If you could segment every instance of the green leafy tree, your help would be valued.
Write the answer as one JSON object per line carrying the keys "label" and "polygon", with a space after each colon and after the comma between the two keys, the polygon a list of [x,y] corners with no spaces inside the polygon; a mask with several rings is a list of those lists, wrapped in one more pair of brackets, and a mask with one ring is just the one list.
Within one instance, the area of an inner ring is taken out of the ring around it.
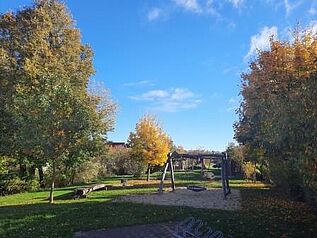
{"label": "green leafy tree", "polygon": [[[48,163],[51,168],[51,183],[50,202],[53,203],[53,194],[57,168],[66,161],[76,163],[78,159],[88,158],[94,156],[103,140],[101,136],[111,129],[114,121],[109,119],[114,115],[114,104],[103,99],[102,95],[90,94],[87,89],[89,78],[94,72],[92,61],[93,53],[89,46],[81,44],[80,33],[75,26],[70,14],[63,3],[56,0],[37,0],[32,7],[26,8],[14,14],[9,12],[0,16],[0,56],[1,86],[8,92],[0,96],[5,99],[1,106],[7,117],[1,125],[1,130],[7,130],[12,134],[11,140],[13,147],[9,149],[14,156],[31,158],[34,163]],[[6,121],[13,121],[12,126]]]}

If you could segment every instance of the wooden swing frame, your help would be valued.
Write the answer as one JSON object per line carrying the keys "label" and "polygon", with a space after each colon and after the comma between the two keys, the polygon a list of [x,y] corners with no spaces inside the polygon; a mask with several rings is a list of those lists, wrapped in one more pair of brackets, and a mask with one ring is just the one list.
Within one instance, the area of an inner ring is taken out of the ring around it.
{"label": "wooden swing frame", "polygon": [[164,170],[163,171],[159,188],[159,194],[163,193],[163,190],[164,182],[168,168],[170,168],[171,180],[171,187],[174,192],[176,188],[175,183],[174,169],[173,162],[178,161],[182,161],[190,159],[199,160],[209,159],[215,162],[217,162],[221,161],[221,175],[223,194],[223,199],[227,199],[226,198],[231,192],[230,186],[229,183],[229,158],[226,152],[221,153],[203,154],[180,154],[175,151],[173,153],[169,153],[167,156],[167,160],[164,166]]}

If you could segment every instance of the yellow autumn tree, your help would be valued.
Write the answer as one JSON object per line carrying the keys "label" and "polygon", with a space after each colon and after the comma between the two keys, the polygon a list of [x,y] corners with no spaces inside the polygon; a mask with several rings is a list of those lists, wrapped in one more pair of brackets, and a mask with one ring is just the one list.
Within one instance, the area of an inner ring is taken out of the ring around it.
{"label": "yellow autumn tree", "polygon": [[135,132],[130,133],[129,140],[129,144],[132,150],[133,157],[137,159],[147,165],[147,179],[149,182],[151,167],[157,165],[163,165],[167,159],[167,155],[170,151],[171,145],[171,140],[167,134],[163,130],[160,126],[157,120],[153,115],[147,115],[142,117],[136,125]]}
{"label": "yellow autumn tree", "polygon": [[251,62],[249,71],[242,75],[242,83],[241,94],[243,98],[239,111],[239,120],[235,126],[235,137],[239,143],[248,147],[248,157],[257,163],[261,163],[262,170],[266,173],[268,178],[276,184],[289,189],[296,198],[307,196],[303,193],[317,192],[317,122],[316,118],[317,112],[317,102],[316,98],[317,86],[317,35],[309,28],[303,30],[299,27],[294,30],[293,39],[285,41],[271,39],[270,49],[263,51],[259,51],[255,60]]}

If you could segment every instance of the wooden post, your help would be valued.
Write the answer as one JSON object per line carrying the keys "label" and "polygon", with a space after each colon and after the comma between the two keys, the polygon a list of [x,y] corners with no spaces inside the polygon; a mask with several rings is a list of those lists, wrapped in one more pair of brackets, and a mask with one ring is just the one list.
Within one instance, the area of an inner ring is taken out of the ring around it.
{"label": "wooden post", "polygon": [[174,174],[173,161],[171,157],[170,156],[169,161],[171,172],[171,178],[172,186],[172,190],[175,191],[175,187]]}
{"label": "wooden post", "polygon": [[166,174],[169,164],[169,158],[165,164],[164,169],[162,176],[161,181],[159,188],[159,193],[162,193],[163,191],[163,185]]}
{"label": "wooden post", "polygon": [[204,170],[204,159],[202,158],[200,158],[201,162],[201,174],[203,174]]}

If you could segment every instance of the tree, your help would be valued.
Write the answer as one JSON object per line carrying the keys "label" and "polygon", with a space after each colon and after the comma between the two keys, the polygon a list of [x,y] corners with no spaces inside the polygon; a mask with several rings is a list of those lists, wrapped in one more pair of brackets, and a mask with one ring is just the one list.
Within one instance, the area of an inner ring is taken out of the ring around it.
{"label": "tree", "polygon": [[259,155],[254,154],[254,151],[251,150],[249,146],[245,145],[236,145],[233,143],[229,143],[229,144],[226,150],[229,156],[233,162],[232,162],[231,166],[233,166],[233,169],[240,172],[242,170],[246,178],[250,179],[251,177],[253,178],[253,182],[256,182],[256,173],[262,171],[257,171],[257,163],[259,163]]}
{"label": "tree", "polygon": [[1,120],[1,131],[8,130],[9,139],[13,146],[10,150],[10,155],[21,158],[28,157],[33,163],[41,165],[48,163],[51,168],[51,183],[50,202],[53,203],[53,194],[57,168],[63,163],[71,158],[74,162],[92,157],[98,152],[98,146],[103,142],[102,135],[111,129],[114,121],[108,119],[113,116],[114,107],[105,104],[100,95],[91,95],[87,89],[89,79],[94,72],[92,61],[93,53],[89,46],[81,44],[80,33],[75,26],[70,14],[63,3],[56,0],[38,0],[32,7],[26,8],[14,14],[9,12],[0,16],[0,81],[5,93],[1,94],[4,103],[0,105],[6,116],[5,120]]}
{"label": "tree", "polygon": [[317,52],[317,37],[308,30],[302,31],[295,29],[292,41],[271,40],[271,48],[267,51],[260,51],[255,60],[250,65],[250,71],[242,75],[243,82],[241,92],[243,99],[239,112],[240,116],[239,121],[235,126],[235,134],[238,141],[243,144],[248,146],[253,153],[262,157],[265,164],[269,167],[271,176],[277,184],[287,184],[292,189],[298,192],[298,187],[302,185],[317,192],[317,155],[317,122],[316,118],[317,108],[316,92],[317,88],[317,70],[316,66]]}
{"label": "tree", "polygon": [[172,144],[170,139],[166,133],[162,129],[159,125],[155,117],[147,115],[147,116],[142,117],[136,126],[135,132],[130,133],[128,143],[132,150],[132,157],[139,161],[147,164],[147,179],[149,182],[150,176],[150,172],[151,166],[158,165],[163,165],[167,159],[167,155],[170,151],[171,146]]}

